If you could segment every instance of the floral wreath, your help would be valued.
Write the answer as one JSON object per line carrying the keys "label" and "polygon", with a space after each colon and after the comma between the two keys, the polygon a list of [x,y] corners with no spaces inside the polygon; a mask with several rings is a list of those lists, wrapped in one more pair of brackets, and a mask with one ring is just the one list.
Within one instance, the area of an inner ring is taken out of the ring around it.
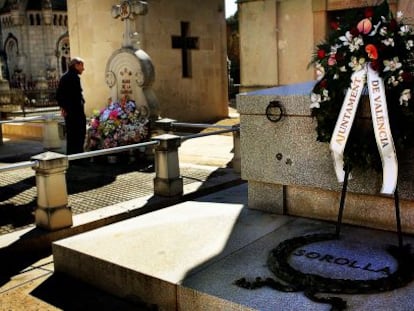
{"label": "floral wreath", "polygon": [[95,110],[87,126],[87,131],[86,150],[94,150],[110,148],[131,144],[135,144],[149,139],[149,120],[143,117],[140,107],[133,101],[124,96],[121,98],[120,102],[108,100],[108,105],[100,111]]}
{"label": "floral wreath", "polygon": [[[332,31],[325,41],[317,45],[311,63],[316,68],[317,80],[311,94],[311,107],[312,116],[317,120],[317,140],[323,142],[330,142],[344,100],[346,91],[350,88],[352,74],[369,65],[383,79],[390,126],[397,153],[414,145],[414,103],[411,95],[414,90],[414,34],[410,26],[404,23],[403,14],[398,12],[395,19],[391,12],[388,3],[385,1],[377,6],[349,11],[345,16],[339,17],[330,23]],[[344,164],[351,168],[355,167],[381,169],[381,161],[375,141],[373,130],[361,129],[356,121],[352,127],[344,153]]]}

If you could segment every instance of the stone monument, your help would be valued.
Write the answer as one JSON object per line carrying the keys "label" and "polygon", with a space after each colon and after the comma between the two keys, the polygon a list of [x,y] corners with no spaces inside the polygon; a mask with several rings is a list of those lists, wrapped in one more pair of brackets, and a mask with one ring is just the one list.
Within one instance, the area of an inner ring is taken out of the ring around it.
{"label": "stone monument", "polygon": [[[341,187],[337,180],[334,172],[331,155],[327,145],[316,140],[315,121],[310,114],[310,94],[315,82],[308,82],[245,93],[237,94],[237,104],[243,131],[241,135],[241,148],[242,160],[241,164],[242,178],[249,182],[249,208],[272,212],[334,221],[337,217]],[[344,215],[346,223],[387,230],[395,230],[394,201],[392,197],[378,194],[383,177],[377,171],[355,171],[348,187],[347,201]],[[400,158],[401,172],[399,183],[399,192],[402,209],[402,220],[403,230],[410,233],[414,232],[413,218],[414,206],[413,186],[412,182],[413,170],[411,156]],[[282,118],[268,113],[271,101],[280,103]],[[258,153],[257,150],[266,150]]]}
{"label": "stone monument", "polygon": [[152,62],[148,54],[139,48],[138,35],[133,29],[136,16],[147,14],[147,4],[145,1],[131,0],[123,1],[119,4],[112,7],[112,18],[118,18],[124,22],[125,27],[123,37],[123,43],[121,48],[113,52],[107,63],[105,73],[105,79],[106,83],[110,89],[110,94],[112,101],[118,101],[123,97],[127,96],[129,99],[134,100],[141,111],[141,116],[153,120],[158,119],[159,107],[157,99],[151,87],[154,81],[155,74]]}

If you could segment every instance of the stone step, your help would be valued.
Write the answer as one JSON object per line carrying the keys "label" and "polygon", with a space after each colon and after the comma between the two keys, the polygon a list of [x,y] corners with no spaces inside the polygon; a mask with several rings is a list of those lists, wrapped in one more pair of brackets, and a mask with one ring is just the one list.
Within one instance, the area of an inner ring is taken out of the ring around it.
{"label": "stone step", "polygon": [[[335,232],[335,226],[331,223],[271,214],[247,208],[247,184],[232,188],[148,214],[55,242],[53,248],[55,271],[68,274],[124,299],[132,301],[139,301],[158,306],[160,310],[285,310],[330,310],[330,305],[312,302],[301,291],[288,293],[264,287],[256,290],[242,289],[233,283],[244,276],[249,279],[274,277],[267,265],[269,252],[287,239],[322,232]],[[318,244],[312,252],[312,244],[297,254],[294,264],[300,269],[311,267],[310,262],[327,275],[344,278],[348,275],[370,279],[381,277],[381,273],[395,271],[395,261],[381,249],[396,242],[396,234],[351,227],[345,227],[342,234],[344,238],[337,243],[326,243],[324,247]],[[414,285],[412,281],[406,287],[382,294],[364,295],[344,295],[350,310],[383,310],[385,304],[388,310],[408,310],[413,304]]]}
{"label": "stone step", "polygon": [[[3,135],[24,138],[29,139],[42,140],[44,133],[43,134],[44,123],[41,121],[26,122],[22,122],[21,119],[32,117],[35,117],[47,115],[59,115],[59,107],[45,107],[41,108],[28,108],[24,111],[20,110],[15,110],[6,114],[6,120],[15,120],[15,122],[2,124],[2,129]],[[63,128],[64,121],[62,119],[59,123],[59,135],[62,139],[64,137]]]}
{"label": "stone step", "polygon": [[20,137],[28,139],[41,140],[43,139],[43,124],[39,122],[17,122],[15,123],[7,123],[2,125],[3,135],[7,136]]}

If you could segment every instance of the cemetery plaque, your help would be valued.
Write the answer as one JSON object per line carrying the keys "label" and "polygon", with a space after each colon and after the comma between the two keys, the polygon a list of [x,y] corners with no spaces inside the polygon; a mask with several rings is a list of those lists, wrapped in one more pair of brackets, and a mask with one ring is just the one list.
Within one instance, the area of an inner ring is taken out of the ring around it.
{"label": "cemetery plaque", "polygon": [[297,270],[307,274],[316,274],[326,278],[362,280],[376,279],[389,276],[396,271],[398,264],[395,258],[383,249],[373,248],[361,243],[340,240],[317,242],[298,248],[292,252],[288,260],[292,267]]}
{"label": "cemetery plaque", "polygon": [[334,310],[345,310],[347,301],[339,297],[322,297],[317,293],[334,294],[370,294],[393,290],[407,285],[414,277],[413,257],[409,247],[402,247],[390,246],[388,248],[372,247],[362,241],[341,240],[336,234],[326,233],[318,233],[292,238],[284,241],[269,253],[267,264],[270,270],[276,277],[263,279],[259,277],[251,281],[244,278],[235,281],[235,285],[248,289],[255,289],[266,286],[277,290],[289,292],[302,291],[310,299],[316,302],[332,304]]}

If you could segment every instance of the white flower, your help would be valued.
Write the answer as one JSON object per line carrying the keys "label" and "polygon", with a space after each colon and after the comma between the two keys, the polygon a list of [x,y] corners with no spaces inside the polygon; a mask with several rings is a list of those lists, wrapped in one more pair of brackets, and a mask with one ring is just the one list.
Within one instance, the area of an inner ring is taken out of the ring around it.
{"label": "white flower", "polygon": [[[339,39],[342,43],[343,46],[349,46],[350,51],[353,52],[357,50],[359,50],[360,47],[364,45],[362,37],[360,36],[354,38],[350,32],[351,31],[347,31],[344,36],[340,36]],[[337,45],[333,47],[333,49],[337,49],[341,45]]]}
{"label": "white flower", "polygon": [[322,101],[326,101],[330,100],[329,93],[330,92],[326,89],[324,89],[322,93],[323,97],[322,95]]}
{"label": "white flower", "polygon": [[351,67],[353,71],[358,71],[362,69],[364,64],[365,64],[365,58],[360,58],[359,60],[354,56],[351,57],[351,62],[348,63],[349,67]]}
{"label": "white flower", "polygon": [[404,81],[403,76],[404,71],[402,70],[399,71],[398,81],[403,82]]}
{"label": "white flower", "polygon": [[408,25],[404,25],[400,27],[399,35],[400,34],[402,36],[403,36],[410,33],[410,27]]}
{"label": "white flower", "polygon": [[362,37],[358,36],[353,39],[349,45],[349,48],[351,52],[353,52],[359,50],[360,47],[364,45],[364,43]]}
{"label": "white flower", "polygon": [[311,95],[311,103],[310,107],[311,109],[316,108],[320,108],[320,103],[322,99],[320,94],[317,94],[312,92]]}
{"label": "white flower", "polygon": [[405,89],[401,94],[399,101],[400,101],[400,105],[408,106],[408,102],[411,98],[411,90],[409,89]]}
{"label": "white flower", "polygon": [[395,47],[394,46],[394,39],[392,38],[387,38],[383,40],[382,39],[382,43],[384,43],[384,45],[389,46]]}
{"label": "white flower", "polygon": [[333,78],[334,80],[338,80],[339,79],[339,75],[338,74],[334,74]]}
{"label": "white flower", "polygon": [[388,81],[386,82],[394,87],[396,87],[399,83],[398,79],[397,81],[396,78],[393,76],[392,76],[387,80]]}
{"label": "white flower", "polygon": [[403,18],[403,12],[402,11],[398,11],[397,14],[397,19],[400,20]]}
{"label": "white flower", "polygon": [[342,46],[338,44],[334,44],[336,45],[332,45],[331,48],[331,54],[336,54],[338,49]]}
{"label": "white flower", "polygon": [[340,40],[343,42],[343,46],[349,46],[352,41],[353,37],[351,33],[349,32],[351,31],[347,31],[344,36],[340,36],[339,39]]}
{"label": "white flower", "polygon": [[407,50],[411,50],[412,47],[414,47],[414,41],[412,40],[408,40],[406,43],[406,48]]}
{"label": "white flower", "polygon": [[322,92],[322,94],[323,95],[312,92],[311,95],[311,103],[310,107],[311,109],[316,108],[320,108],[320,103],[326,101],[330,100],[329,93],[330,92],[326,89],[325,88]]}
{"label": "white flower", "polygon": [[387,27],[383,26],[385,27],[381,27],[380,32],[379,32],[381,36],[386,36],[387,34]]}
{"label": "white flower", "polygon": [[347,72],[347,70],[345,66],[342,66],[339,68],[340,72]]}
{"label": "white flower", "polygon": [[325,70],[323,66],[319,63],[318,62],[315,66],[316,73],[316,77],[319,82],[325,75]]}
{"label": "white flower", "polygon": [[384,71],[385,72],[390,71],[394,71],[402,67],[402,65],[399,61],[399,58],[397,57],[395,57],[391,60],[384,60],[383,62],[385,66]]}

